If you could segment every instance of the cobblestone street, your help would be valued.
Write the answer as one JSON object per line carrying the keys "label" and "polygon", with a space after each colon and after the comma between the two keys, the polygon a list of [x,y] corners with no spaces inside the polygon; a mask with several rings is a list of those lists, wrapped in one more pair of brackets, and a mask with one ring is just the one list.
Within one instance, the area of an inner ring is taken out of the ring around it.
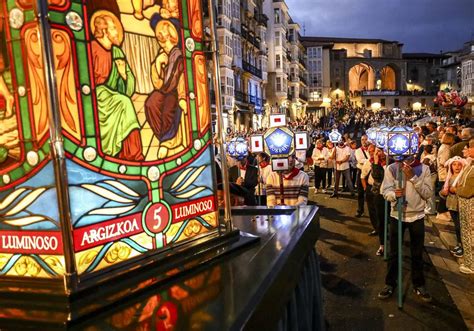
{"label": "cobblestone street", "polygon": [[[404,306],[402,310],[398,310],[396,293],[388,300],[382,301],[377,298],[378,292],[383,288],[386,268],[383,258],[375,255],[378,245],[378,238],[367,234],[372,230],[368,217],[355,218],[357,201],[344,196],[338,199],[331,199],[325,194],[315,194],[311,190],[310,199],[321,207],[321,235],[317,245],[317,250],[320,256],[324,298],[326,322],[329,330],[460,330],[471,329],[472,305],[468,298],[473,299],[471,283],[467,277],[445,269],[444,259],[450,259],[449,252],[442,246],[438,237],[431,233],[431,227],[428,221],[426,231],[425,246],[428,253],[424,253],[426,285],[433,297],[433,302],[428,304],[421,301],[413,293],[410,278],[409,250],[407,245],[404,246]],[[450,275],[450,286],[446,287],[439,273]],[[469,297],[460,298],[458,293],[464,285]],[[457,302],[452,301],[453,292]]]}

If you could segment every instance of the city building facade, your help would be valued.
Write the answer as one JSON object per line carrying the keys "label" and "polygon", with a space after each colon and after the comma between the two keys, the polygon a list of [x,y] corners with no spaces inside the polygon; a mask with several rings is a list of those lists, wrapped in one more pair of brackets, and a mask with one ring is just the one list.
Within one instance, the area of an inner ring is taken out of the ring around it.
{"label": "city building facade", "polygon": [[308,51],[308,63],[310,82],[309,109],[321,114],[325,108],[340,101],[350,102],[354,106],[371,108],[375,110],[381,109],[404,108],[420,109],[434,107],[433,100],[446,74],[442,66],[443,61],[448,56],[441,54],[403,54],[403,44],[396,41],[377,39],[347,38],[317,37],[303,37],[302,41]]}
{"label": "city building facade", "polygon": [[302,44],[306,47],[307,55],[308,85],[308,100],[307,113],[315,115],[317,117],[323,116],[328,108],[331,104],[330,93],[331,93],[330,72],[330,53],[334,43],[314,41],[310,38],[302,37]]}
{"label": "city building facade", "polygon": [[234,131],[243,131],[251,128],[255,129],[262,126],[262,117],[264,113],[267,57],[266,50],[266,31],[267,19],[263,12],[263,0],[243,0],[239,2],[228,0],[218,0],[217,33],[220,57],[220,71],[224,127]]}
{"label": "city building facade", "polygon": [[446,71],[442,63],[449,57],[445,54],[419,53],[404,53],[402,58],[406,60],[407,66],[407,83],[406,81],[407,91],[418,92],[422,92],[434,95],[439,91],[441,83],[445,80],[446,75]]}
{"label": "city building facade", "polygon": [[305,46],[302,44],[300,32],[301,28],[300,25],[293,21],[290,16],[288,6],[284,0],[266,0],[264,3],[264,13],[268,16],[269,20],[267,37],[268,57],[268,81],[266,88],[268,102],[267,107],[267,112],[284,112],[290,120],[294,120],[305,117],[306,109],[308,102],[308,77]]}
{"label": "city building facade", "polygon": [[399,108],[423,109],[434,107],[433,100],[438,90],[447,88],[459,90],[469,98],[469,107],[474,104],[474,42],[467,42],[462,50],[440,54],[420,53],[403,53],[403,44],[397,41],[379,39],[314,37],[301,36],[301,26],[292,20],[287,3],[283,0],[242,0],[238,2],[227,0],[218,0],[217,33],[220,57],[220,72],[224,127],[232,131],[244,131],[268,126],[270,113],[285,113],[291,121],[302,118],[310,114],[320,117],[333,105],[343,101],[357,107],[372,108],[373,110]]}
{"label": "city building facade", "polygon": [[447,52],[443,54],[447,57],[444,58],[441,66],[444,70],[445,74],[444,78],[441,82],[440,86],[440,90],[448,89],[457,90],[461,90],[461,68],[460,55],[460,51],[455,51],[451,52]]}
{"label": "city building facade", "polygon": [[294,120],[304,118],[306,115],[306,110],[308,103],[308,82],[307,59],[306,49],[302,42],[300,32],[300,25],[290,19],[288,34],[289,47],[288,48],[290,52],[290,67],[288,93],[288,98],[290,102],[290,119]]}
{"label": "city building facade", "polygon": [[288,26],[290,18],[288,6],[284,0],[266,0],[264,3],[264,12],[269,18],[267,34],[268,60],[267,73],[268,71],[268,82],[266,87],[268,107],[270,112],[285,112],[289,109],[288,88],[289,64],[291,60],[290,50],[288,49],[287,40]]}
{"label": "city building facade", "polygon": [[471,110],[470,116],[472,116],[474,109],[474,39],[472,41],[465,43],[460,55],[461,67],[461,81],[462,95],[467,96],[468,100],[467,108]]}

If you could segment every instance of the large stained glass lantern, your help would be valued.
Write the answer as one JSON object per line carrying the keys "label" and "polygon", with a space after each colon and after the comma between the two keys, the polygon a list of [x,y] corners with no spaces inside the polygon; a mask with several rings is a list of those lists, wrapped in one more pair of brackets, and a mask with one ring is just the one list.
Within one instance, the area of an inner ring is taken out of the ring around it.
{"label": "large stained glass lantern", "polygon": [[328,136],[330,141],[333,143],[337,143],[340,142],[341,138],[342,138],[342,134],[338,131],[335,129],[333,129],[329,134]]}
{"label": "large stained glass lantern", "polygon": [[409,156],[417,154],[418,149],[418,140],[419,142],[418,134],[408,127],[404,126],[398,127],[393,127],[388,130],[386,135],[387,143],[386,148],[389,156],[394,157],[395,160],[401,160]]}
{"label": "large stained glass lantern", "polygon": [[[4,296],[14,288],[19,292],[69,295],[101,284],[101,291],[116,275],[124,279],[125,272],[138,273],[139,268],[151,268],[152,264],[170,261],[170,267],[181,264],[174,259],[196,255],[202,244],[217,243],[216,236],[223,239],[232,233],[224,230],[230,223],[219,216],[212,139],[212,123],[201,3],[197,1],[162,2],[156,7],[153,2],[109,1],[77,1],[67,0],[5,1],[0,1],[0,284],[12,283],[19,286],[0,286],[0,293]],[[242,154],[242,148],[237,144],[235,153]]]}
{"label": "large stained glass lantern", "polygon": [[238,137],[230,140],[227,146],[227,151],[228,155],[235,159],[240,160],[245,159],[248,155],[248,150],[249,150],[247,141],[243,138],[242,137]]}
{"label": "large stained glass lantern", "polygon": [[387,137],[387,133],[389,129],[389,128],[385,126],[381,126],[375,130],[375,138],[376,136],[375,143],[376,147],[381,149],[385,149],[386,145]]}
{"label": "large stained glass lantern", "polygon": [[373,144],[377,143],[376,142],[377,130],[378,129],[374,127],[370,127],[366,132],[368,139],[369,142]]}

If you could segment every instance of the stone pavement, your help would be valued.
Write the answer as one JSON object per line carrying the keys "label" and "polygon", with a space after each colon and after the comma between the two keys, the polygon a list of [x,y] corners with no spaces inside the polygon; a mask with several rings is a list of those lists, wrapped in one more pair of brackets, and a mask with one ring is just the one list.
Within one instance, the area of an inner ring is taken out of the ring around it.
{"label": "stone pavement", "polygon": [[473,299],[471,284],[468,277],[457,272],[457,264],[439,238],[435,235],[430,222],[427,222],[425,273],[428,289],[433,296],[433,302],[428,304],[420,301],[412,292],[410,277],[409,248],[404,246],[404,306],[402,310],[397,309],[396,295],[385,301],[378,300],[377,295],[383,286],[386,269],[386,265],[381,257],[374,256],[378,246],[378,238],[366,235],[372,230],[367,217],[355,218],[356,200],[345,197],[331,200],[327,194],[316,194],[310,189],[310,201],[321,206],[321,236],[316,248],[320,256],[325,305],[325,314],[329,330],[472,330]]}

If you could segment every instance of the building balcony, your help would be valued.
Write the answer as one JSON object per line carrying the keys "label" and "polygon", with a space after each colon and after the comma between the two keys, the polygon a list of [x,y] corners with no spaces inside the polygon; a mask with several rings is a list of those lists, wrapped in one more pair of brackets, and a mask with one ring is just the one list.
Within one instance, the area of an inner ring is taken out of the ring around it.
{"label": "building balcony", "polygon": [[259,49],[260,47],[260,39],[261,38],[257,37],[250,35],[250,36],[249,40],[252,45]]}
{"label": "building balcony", "polygon": [[246,95],[243,92],[235,90],[234,92],[235,100],[242,103],[247,103],[246,99]]}
{"label": "building balcony", "polygon": [[299,76],[300,83],[301,82],[302,82],[306,85],[308,85],[308,81],[307,81],[306,77],[302,76]]}
{"label": "building balcony", "polygon": [[352,92],[352,96],[367,96],[365,97],[372,96],[426,96],[435,96],[437,92],[433,91],[418,91],[396,90],[365,90],[363,91],[356,91]]}
{"label": "building balcony", "polygon": [[254,36],[253,32],[249,32],[247,28],[248,27],[243,24],[242,23],[241,35],[242,37],[254,46],[259,49],[260,49],[260,41],[261,41],[259,37]]}
{"label": "building balcony", "polygon": [[261,79],[262,77],[262,70],[256,67],[245,61],[243,61],[243,69],[248,72],[257,77]]}
{"label": "building balcony", "polygon": [[245,29],[243,25],[242,24],[241,31],[241,37],[247,39],[248,35],[248,32],[246,28]]}
{"label": "building balcony", "polygon": [[264,14],[259,14],[256,16],[257,18],[258,25],[266,27],[268,26],[268,20],[269,20],[267,16]]}
{"label": "building balcony", "polygon": [[256,98],[257,100],[256,96],[252,95],[248,95],[249,103],[255,105],[256,105]]}

